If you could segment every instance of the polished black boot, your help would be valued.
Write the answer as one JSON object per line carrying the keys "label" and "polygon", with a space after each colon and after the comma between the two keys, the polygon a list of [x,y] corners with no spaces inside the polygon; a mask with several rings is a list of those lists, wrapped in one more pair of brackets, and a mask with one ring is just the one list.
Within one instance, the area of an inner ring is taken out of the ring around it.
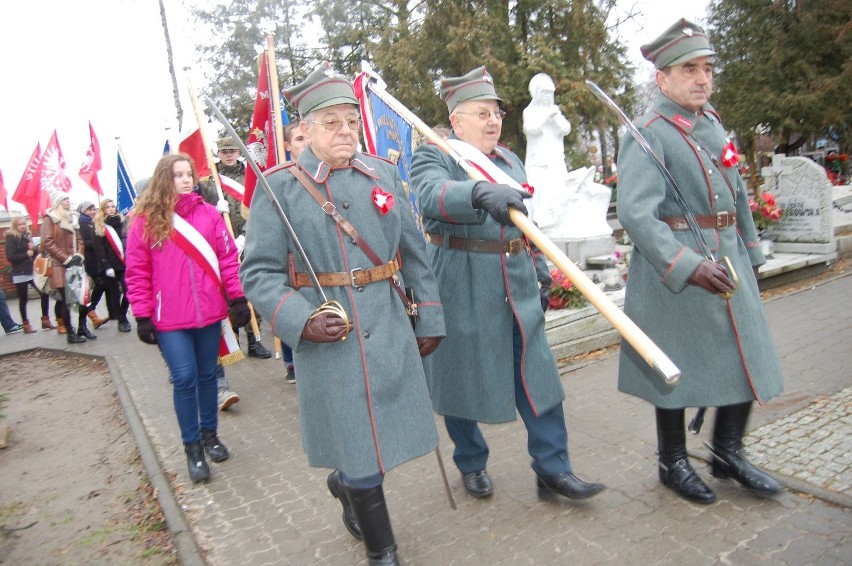
{"label": "polished black boot", "polygon": [[216,431],[201,429],[200,433],[201,437],[201,443],[206,453],[210,458],[213,461],[218,463],[227,460],[229,457],[229,453],[227,448],[221,442],[218,438]]}
{"label": "polished black boot", "polygon": [[701,480],[688,461],[686,449],[686,441],[683,409],[668,409],[656,408],[656,415],[659,457],[658,461],[660,481],[686,499],[704,504],[713,503],[716,499],[715,493]]}
{"label": "polished black boot", "polygon": [[77,335],[72,328],[66,326],[66,332],[67,342],[73,344],[83,343],[86,342],[86,338],[82,336]]}
{"label": "polished black boot", "polygon": [[332,495],[341,502],[343,509],[342,517],[344,525],[352,536],[359,540],[363,540],[363,536],[357,523],[351,503],[345,486],[341,478],[341,474],[339,470],[335,470],[327,477],[327,486]]}
{"label": "polished black boot", "polygon": [[776,495],[782,491],[781,485],[773,478],[746,460],[745,450],[742,445],[742,440],[752,403],[748,402],[741,404],[719,407],[717,411],[712,445],[707,445],[713,456],[711,472],[717,478],[732,478],[752,492],[761,496]]}
{"label": "polished black boot", "polygon": [[247,331],[247,336],[249,345],[248,348],[248,355],[251,357],[255,357],[263,359],[269,359],[272,355],[270,351],[264,347],[254,334],[253,332]]}
{"label": "polished black boot", "polygon": [[87,317],[85,314],[81,314],[79,318],[77,334],[89,340],[96,340],[98,337],[87,328]]}
{"label": "polished black boot", "polygon": [[362,534],[367,553],[369,566],[398,566],[397,549],[383,492],[382,485],[369,489],[361,489],[344,486],[350,499],[355,517]]}
{"label": "polished black boot", "polygon": [[580,479],[571,472],[551,476],[541,475],[536,475],[538,495],[541,499],[552,499],[555,494],[558,494],[568,498],[577,500],[584,499],[594,496],[605,488],[604,484],[586,482]]}

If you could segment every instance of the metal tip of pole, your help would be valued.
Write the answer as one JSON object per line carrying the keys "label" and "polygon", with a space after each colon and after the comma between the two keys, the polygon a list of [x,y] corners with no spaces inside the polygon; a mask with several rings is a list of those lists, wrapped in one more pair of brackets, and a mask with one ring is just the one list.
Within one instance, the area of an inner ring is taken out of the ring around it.
{"label": "metal tip of pole", "polygon": [[663,359],[655,360],[653,367],[663,378],[666,384],[672,387],[676,385],[682,376],[682,373],[668,357],[663,356]]}

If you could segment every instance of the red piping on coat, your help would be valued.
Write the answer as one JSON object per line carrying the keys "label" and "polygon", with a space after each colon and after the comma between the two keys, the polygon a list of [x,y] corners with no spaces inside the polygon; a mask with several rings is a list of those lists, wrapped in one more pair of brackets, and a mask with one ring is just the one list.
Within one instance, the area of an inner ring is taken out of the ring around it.
{"label": "red piping on coat", "polygon": [[286,294],[285,295],[278,304],[274,311],[270,325],[273,335],[277,335],[275,328],[275,322],[280,309],[283,305],[288,299],[295,291],[291,291]]}
{"label": "red piping on coat", "polygon": [[666,271],[661,279],[661,281],[665,280],[670,273],[673,269],[675,265],[683,254],[687,247],[682,247],[673,260],[669,265]]}
{"label": "red piping on coat", "polygon": [[[501,262],[506,290],[507,296],[514,318],[517,322],[522,338],[522,357],[520,367],[522,384],[529,403],[536,417],[540,416],[537,408],[529,392],[525,378],[524,364],[526,355],[526,343],[527,345],[526,333],[522,322],[515,309],[510,287],[505,254],[500,254]],[[505,225],[501,229],[501,241],[505,241]]]}
{"label": "red piping on coat", "polygon": [[731,322],[738,348],[743,367],[746,373],[747,380],[750,387],[758,404],[762,406],[763,404],[756,391],[747,365],[741,343],[737,326],[734,317],[730,299],[726,300],[726,301]]}
{"label": "red piping on coat", "polygon": [[442,215],[449,221],[457,224],[458,222],[447,214],[444,204],[444,196],[447,186],[453,181],[447,181],[443,186],[440,193],[439,200],[439,205]]}

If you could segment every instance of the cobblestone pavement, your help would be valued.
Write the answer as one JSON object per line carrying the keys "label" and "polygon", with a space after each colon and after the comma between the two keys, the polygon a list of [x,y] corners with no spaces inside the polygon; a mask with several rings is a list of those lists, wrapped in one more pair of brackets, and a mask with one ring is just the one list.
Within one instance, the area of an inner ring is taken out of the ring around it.
{"label": "cobblestone pavement", "polygon": [[[731,482],[712,479],[703,461],[712,411],[701,435],[688,439],[696,470],[720,496],[714,505],[702,506],[683,501],[657,482],[653,407],[616,391],[617,349],[561,366],[572,465],[580,477],[606,483],[608,489],[585,503],[539,501],[526,449],[526,434],[520,421],[482,428],[492,448],[488,468],[495,484],[495,495],[487,501],[467,497],[451,458],[452,447],[440,422],[443,456],[458,509],[449,509],[433,454],[408,463],[388,473],[385,489],[401,557],[407,565],[626,564],[850,564],[852,557],[852,516],[849,504],[826,498],[824,492],[848,495],[850,421],[848,416],[852,381],[852,277],[847,273],[791,294],[764,303],[785,373],[785,392],[753,412],[750,424],[752,457],[770,467],[793,465],[777,476],[789,489],[774,499],[759,499]],[[118,377],[126,383],[144,428],[207,562],[216,565],[340,565],[365,563],[363,547],[346,532],[340,520],[340,505],[325,491],[326,470],[309,468],[301,449],[295,386],[285,384],[282,361],[249,359],[227,368],[228,377],[242,401],[221,415],[218,432],[233,454],[229,461],[211,465],[214,477],[208,485],[192,485],[188,480],[165,367],[156,349],[138,342],[134,334],[120,334],[112,323],[96,331],[100,339],[68,350],[108,357]],[[69,347],[56,333],[41,332],[30,336],[19,334],[0,338],[0,354],[39,346],[61,349]],[[788,459],[786,450],[802,455],[795,432],[806,429],[806,447],[827,446],[820,460]],[[843,471],[828,467],[836,462],[847,462]],[[837,435],[840,447],[825,444]]]}
{"label": "cobblestone pavement", "polygon": [[746,438],[745,445],[757,455],[752,459],[763,468],[821,486],[825,489],[838,492],[852,497],[852,386],[831,395],[820,396],[806,407],[788,416],[754,430]]}

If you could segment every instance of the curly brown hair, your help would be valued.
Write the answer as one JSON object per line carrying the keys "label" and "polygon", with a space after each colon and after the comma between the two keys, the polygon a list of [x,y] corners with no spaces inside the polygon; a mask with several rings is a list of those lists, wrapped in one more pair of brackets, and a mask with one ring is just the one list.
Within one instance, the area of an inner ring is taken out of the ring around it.
{"label": "curly brown hair", "polygon": [[175,189],[173,167],[178,162],[185,161],[189,163],[192,171],[194,185],[198,184],[199,178],[193,160],[184,153],[164,155],[157,164],[149,184],[142,195],[135,204],[135,214],[144,217],[145,221],[144,237],[150,242],[158,242],[168,237],[172,229],[172,218],[177,200],[177,193]]}

